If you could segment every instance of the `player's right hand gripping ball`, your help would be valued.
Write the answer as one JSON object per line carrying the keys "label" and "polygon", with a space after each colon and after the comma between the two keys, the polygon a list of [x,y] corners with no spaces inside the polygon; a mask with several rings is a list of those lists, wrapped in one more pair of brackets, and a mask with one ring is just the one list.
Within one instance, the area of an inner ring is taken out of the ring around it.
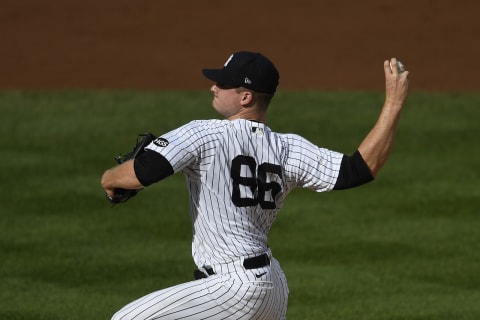
{"label": "player's right hand gripping ball", "polygon": [[[403,73],[406,70],[404,65],[401,61],[397,60],[397,69],[399,74]],[[390,68],[393,72],[394,65],[393,67],[392,62],[390,59]]]}
{"label": "player's right hand gripping ball", "polygon": [[[151,133],[145,133],[139,135],[135,146],[131,152],[115,157],[117,164],[121,164],[129,160],[134,159],[145,151],[145,147],[153,141],[156,137]],[[107,199],[113,204],[116,204],[128,201],[128,200],[136,195],[141,189],[128,189],[116,188],[114,191],[114,195],[111,197],[107,195]]]}

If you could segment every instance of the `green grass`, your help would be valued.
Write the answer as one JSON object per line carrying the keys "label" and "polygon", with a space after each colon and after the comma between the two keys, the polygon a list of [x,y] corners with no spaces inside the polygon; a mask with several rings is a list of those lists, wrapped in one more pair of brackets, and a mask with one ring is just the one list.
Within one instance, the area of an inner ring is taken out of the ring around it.
{"label": "green grass", "polygon": [[[0,92],[1,199],[0,204],[0,319],[63,319],[107,319],[124,304],[149,292],[191,279],[193,264],[190,255],[191,226],[189,221],[186,186],[180,174],[143,191],[130,202],[111,208],[105,200],[99,182],[102,172],[114,164],[113,156],[131,149],[137,134],[146,131],[160,134],[193,119],[215,117],[208,92],[18,92]],[[375,182],[353,190],[319,194],[305,190],[293,191],[272,229],[269,245],[287,273],[290,290],[288,319],[390,319],[394,320],[480,319],[480,257],[479,178],[480,94],[449,94],[415,93],[410,96],[400,124],[395,148],[388,163]],[[291,92],[280,92],[273,102],[268,122],[276,131],[300,133],[318,145],[351,154],[376,120],[383,98],[383,94],[354,92]]]}

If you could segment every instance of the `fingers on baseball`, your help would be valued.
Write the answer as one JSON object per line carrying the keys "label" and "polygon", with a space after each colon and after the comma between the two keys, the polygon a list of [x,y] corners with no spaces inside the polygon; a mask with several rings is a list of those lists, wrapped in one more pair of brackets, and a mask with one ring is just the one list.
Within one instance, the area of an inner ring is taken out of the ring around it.
{"label": "fingers on baseball", "polygon": [[393,59],[390,59],[389,64],[391,72],[395,74],[401,74],[406,71],[405,68],[405,67],[402,62],[395,58],[391,58]]}
{"label": "fingers on baseball", "polygon": [[405,78],[407,78],[409,73],[410,72],[406,71],[405,66],[400,61],[395,58],[391,58],[390,60],[385,60],[384,62],[384,66],[386,74],[391,74],[396,76],[400,75]]}

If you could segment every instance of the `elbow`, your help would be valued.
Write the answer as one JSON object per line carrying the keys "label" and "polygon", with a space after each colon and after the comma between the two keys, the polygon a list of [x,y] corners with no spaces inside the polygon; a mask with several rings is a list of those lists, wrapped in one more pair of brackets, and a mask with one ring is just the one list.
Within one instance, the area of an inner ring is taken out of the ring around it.
{"label": "elbow", "polygon": [[109,179],[109,170],[108,170],[106,171],[105,171],[101,178],[101,180],[100,182],[103,189],[106,190],[111,189],[111,179]]}
{"label": "elbow", "polygon": [[373,178],[376,178],[378,174],[384,166],[386,162],[386,159],[379,159],[376,161],[371,160],[373,159],[367,159],[369,160],[365,160],[365,162],[370,171]]}
{"label": "elbow", "polygon": [[388,158],[388,153],[375,153],[369,152],[365,150],[361,150],[360,147],[357,151],[361,156],[366,166],[369,170],[373,178],[376,178],[378,174],[384,166]]}
{"label": "elbow", "polygon": [[370,163],[366,163],[372,177],[374,179],[376,178],[381,168],[380,167],[380,166]]}

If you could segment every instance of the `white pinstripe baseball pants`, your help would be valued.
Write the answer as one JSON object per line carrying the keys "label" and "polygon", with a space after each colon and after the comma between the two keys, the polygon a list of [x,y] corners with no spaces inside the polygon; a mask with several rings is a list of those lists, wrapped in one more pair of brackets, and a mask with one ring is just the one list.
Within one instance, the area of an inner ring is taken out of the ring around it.
{"label": "white pinstripe baseball pants", "polygon": [[216,274],[204,279],[189,282],[154,292],[130,303],[114,314],[112,320],[139,320],[170,319],[249,319],[276,320],[285,319],[286,315],[288,296],[288,289],[285,276],[277,260],[272,257],[271,265],[256,269],[245,270],[241,261],[225,264],[212,266]]}

